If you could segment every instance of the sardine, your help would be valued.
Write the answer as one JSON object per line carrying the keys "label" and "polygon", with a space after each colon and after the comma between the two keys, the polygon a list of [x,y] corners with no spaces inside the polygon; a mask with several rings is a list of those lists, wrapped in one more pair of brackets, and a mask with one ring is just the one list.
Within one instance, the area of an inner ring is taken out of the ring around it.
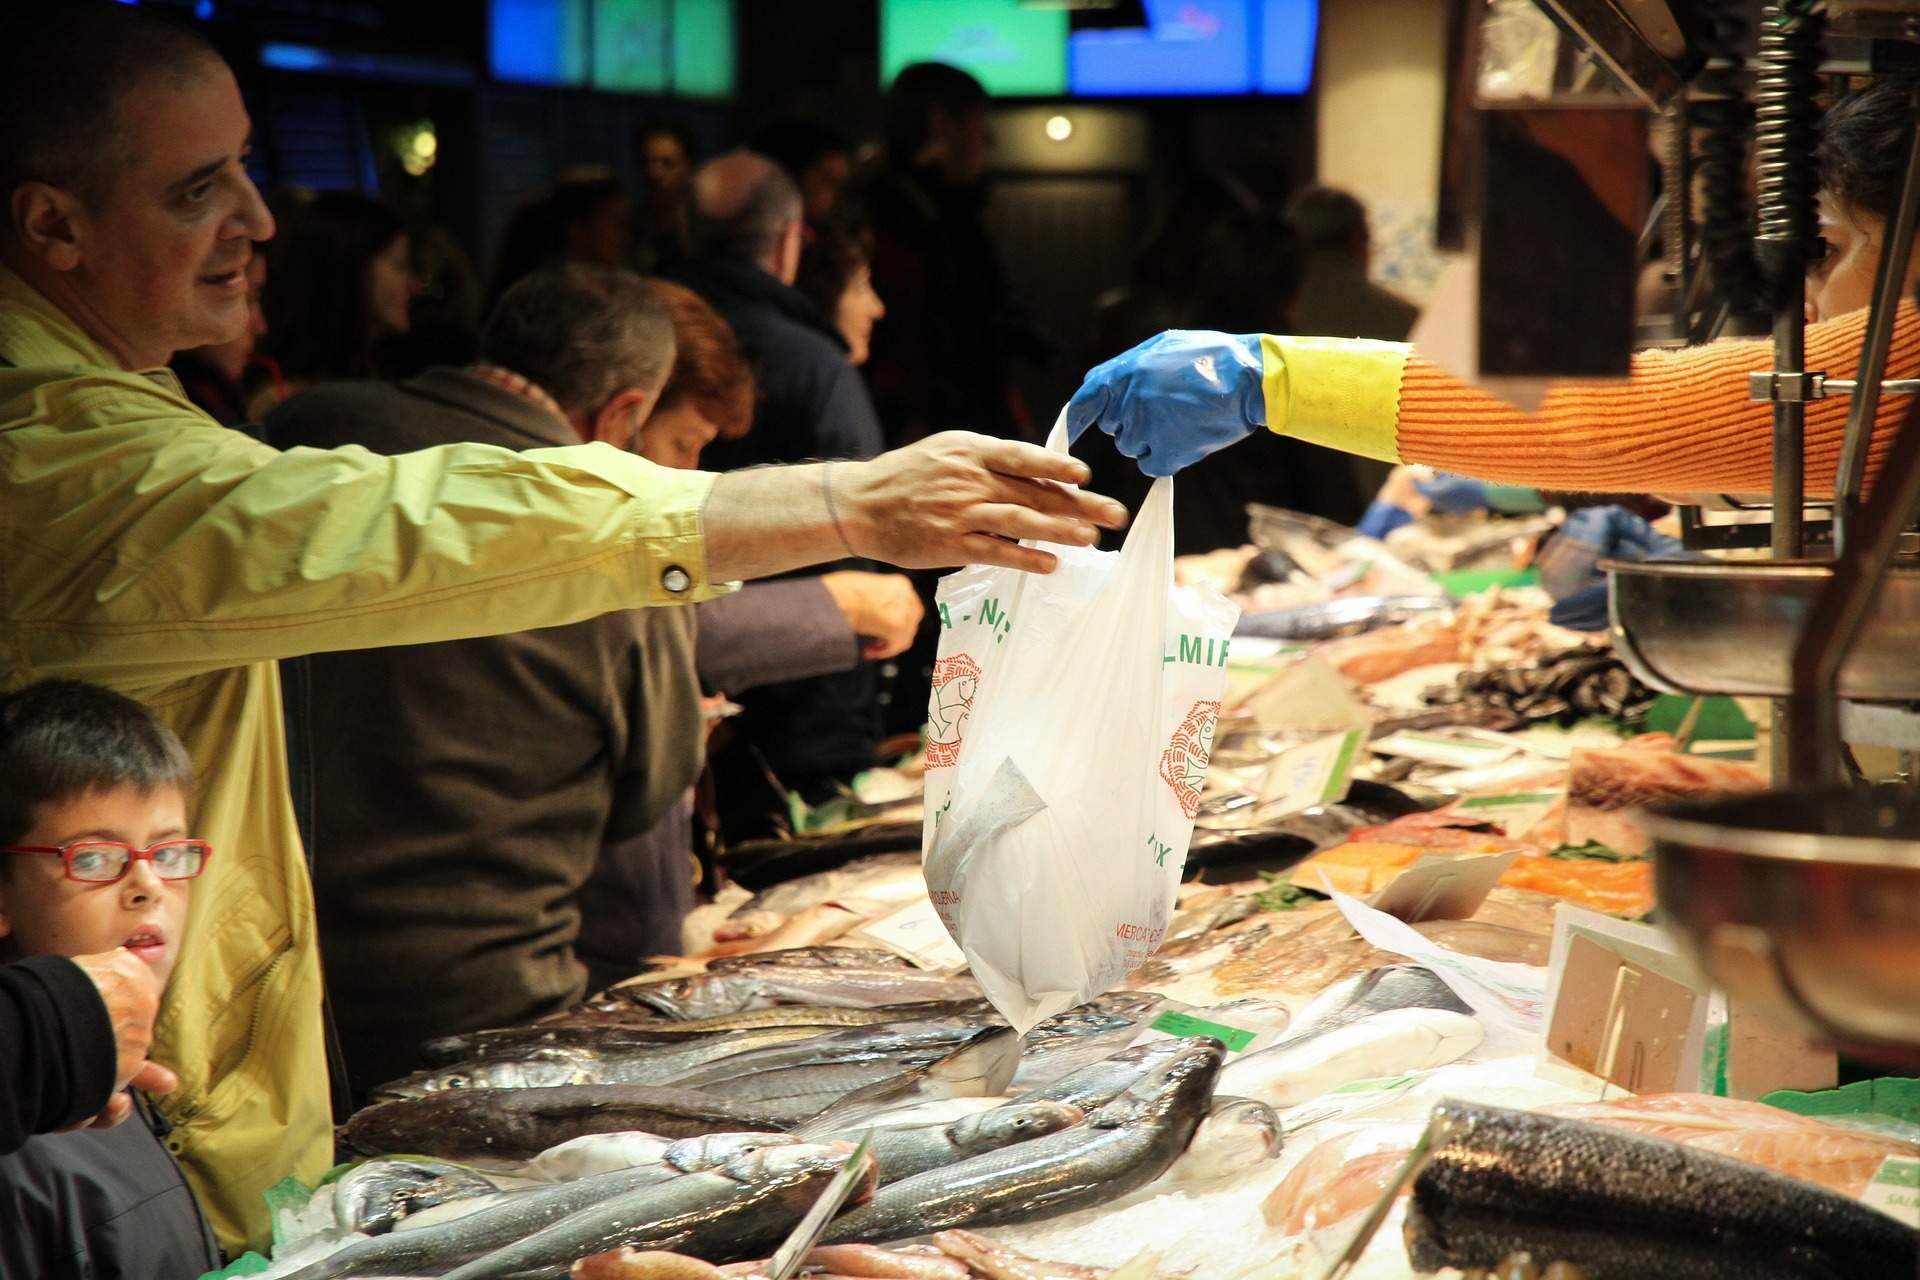
{"label": "sardine", "polygon": [[827,1136],[855,1142],[867,1132],[872,1134],[871,1150],[878,1168],[878,1181],[883,1185],[1071,1127],[1084,1119],[1084,1112],[1070,1104],[1047,1102],[1003,1105],[943,1124],[906,1125],[844,1130]]}
{"label": "sardine", "polygon": [[1274,1107],[1288,1108],[1359,1080],[1396,1075],[1447,1065],[1479,1046],[1485,1029],[1469,1014],[1434,1008],[1399,1008],[1341,1024],[1235,1059],[1221,1074],[1220,1089],[1226,1094],[1255,1098]]}
{"label": "sardine", "polygon": [[357,1112],[343,1128],[343,1140],[352,1149],[366,1154],[411,1153],[462,1161],[523,1162],[566,1140],[587,1134],[637,1130],[675,1139],[719,1132],[784,1130],[784,1123],[723,1097],[698,1091],[622,1085],[572,1085],[549,1088],[452,1090],[416,1098],[379,1103]]}
{"label": "sardine", "polygon": [[671,1250],[721,1262],[764,1255],[797,1221],[819,1191],[845,1164],[849,1153],[841,1148],[801,1145],[763,1151],[732,1161],[723,1168],[685,1176],[606,1199],[451,1271],[445,1280],[493,1280],[498,1277],[559,1276],[580,1257],[626,1247],[644,1250]]}
{"label": "sardine", "polygon": [[499,1189],[493,1181],[466,1166],[416,1158],[384,1158],[365,1161],[333,1183],[333,1204],[336,1221],[344,1231],[378,1235],[390,1229],[395,1223],[413,1213],[454,1200],[493,1193]]}
{"label": "sardine", "polygon": [[1157,1178],[1180,1156],[1206,1113],[1224,1053],[1217,1040],[1198,1037],[1169,1042],[1178,1046],[1170,1058],[1078,1126],[881,1187],[869,1203],[841,1217],[828,1229],[827,1242],[884,1242],[956,1227],[980,1227],[1037,1220],[1112,1201]]}
{"label": "sardine", "polygon": [[1012,1027],[998,1027],[974,1032],[965,1042],[943,1056],[841,1097],[796,1131],[805,1136],[844,1129],[882,1113],[923,1102],[962,1097],[986,1097],[1004,1093],[1018,1066],[1022,1040]]}
{"label": "sardine", "polygon": [[1260,1101],[1247,1098],[1221,1096],[1227,1075],[1222,1071],[1209,1115],[1201,1122],[1183,1154],[1168,1171],[1168,1181],[1185,1184],[1203,1184],[1248,1171],[1280,1155],[1284,1135],[1282,1123],[1273,1108]]}
{"label": "sardine", "polygon": [[462,1088],[532,1088],[571,1084],[634,1084],[696,1086],[698,1070],[712,1063],[779,1046],[816,1039],[820,1029],[809,1027],[786,1027],[724,1033],[688,1042],[536,1047],[511,1055],[491,1056],[420,1072],[373,1089],[371,1100],[382,1101]]}
{"label": "sardine", "polygon": [[1741,1162],[1659,1139],[1588,1123],[1447,1101],[1434,1108],[1435,1148],[1415,1181],[1406,1224],[1409,1257],[1416,1271],[1491,1266],[1513,1251],[1528,1250],[1536,1259],[1569,1261],[1595,1280],[1658,1276],[1684,1280],[1809,1280],[1831,1277],[1905,1277],[1920,1275],[1920,1233],[1848,1197]]}
{"label": "sardine", "polygon": [[620,989],[619,996],[675,1019],[709,1018],[786,1004],[861,1008],[912,1002],[978,999],[982,992],[969,977],[948,977],[910,969],[789,967],[768,964],[708,973]]}

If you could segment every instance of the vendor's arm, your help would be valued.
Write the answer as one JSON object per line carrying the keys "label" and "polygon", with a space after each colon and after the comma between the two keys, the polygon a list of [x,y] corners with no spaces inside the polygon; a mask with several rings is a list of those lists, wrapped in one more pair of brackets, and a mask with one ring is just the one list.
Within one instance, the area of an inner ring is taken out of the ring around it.
{"label": "vendor's arm", "polygon": [[[1637,353],[1626,380],[1554,380],[1537,411],[1527,413],[1460,381],[1403,343],[1173,331],[1094,369],[1068,411],[1073,433],[1098,424],[1151,474],[1167,474],[1261,427],[1316,444],[1387,461],[1420,463],[1492,480],[1574,490],[1760,492],[1771,485],[1771,409],[1748,398],[1747,373],[1771,368],[1771,342],[1730,339],[1682,351]],[[1846,396],[1808,403],[1806,417],[1806,482],[1810,493],[1831,488],[1849,407]],[[1806,367],[1849,378],[1857,366],[1866,313],[1857,312],[1806,329]],[[1920,315],[1903,306],[1896,324],[1888,377],[1920,375]],[[1876,468],[1904,409],[1904,397],[1886,396],[1881,399],[1868,465]]]}
{"label": "vendor's arm", "polygon": [[1052,558],[1002,538],[1091,542],[1089,518],[1116,521],[1117,505],[1049,483],[1085,478],[1074,460],[979,437],[945,436],[871,461],[748,472],[724,477],[663,468],[602,444],[521,452],[468,443],[387,458],[359,449],[278,451],[211,423],[176,396],[137,375],[91,375],[9,388],[26,370],[0,373],[0,467],[9,476],[8,515],[0,524],[6,614],[31,666],[46,675],[115,664],[165,679],[242,662],[377,645],[418,643],[562,624],[623,607],[689,602],[711,596],[714,583],[780,572],[857,552],[913,565],[989,562],[1045,569]]}

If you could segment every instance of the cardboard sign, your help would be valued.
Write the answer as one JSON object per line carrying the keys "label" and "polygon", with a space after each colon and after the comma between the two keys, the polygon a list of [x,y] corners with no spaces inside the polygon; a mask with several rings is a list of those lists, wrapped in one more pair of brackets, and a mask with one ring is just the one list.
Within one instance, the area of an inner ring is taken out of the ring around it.
{"label": "cardboard sign", "polygon": [[1517,849],[1505,853],[1475,857],[1421,856],[1375,894],[1368,905],[1408,923],[1439,919],[1469,919],[1519,854]]}
{"label": "cardboard sign", "polygon": [[1587,1085],[1602,1081],[1637,1093],[1699,1091],[1710,991],[1707,985],[1674,950],[1662,932],[1562,903],[1557,908],[1547,987],[1547,1013],[1539,1055],[1541,1074]]}
{"label": "cardboard sign", "polygon": [[1728,1000],[1725,1057],[1725,1095],[1754,1101],[1778,1089],[1815,1091],[1833,1088],[1838,1082],[1838,1059],[1835,1050],[1802,1030],[1746,1003]]}
{"label": "cardboard sign", "polygon": [[856,931],[857,935],[923,969],[948,973],[958,972],[968,966],[965,954],[953,940],[930,900],[923,898]]}
{"label": "cardboard sign", "polygon": [[1269,820],[1345,799],[1363,731],[1356,728],[1288,748],[1272,760],[1258,788],[1262,820]]}

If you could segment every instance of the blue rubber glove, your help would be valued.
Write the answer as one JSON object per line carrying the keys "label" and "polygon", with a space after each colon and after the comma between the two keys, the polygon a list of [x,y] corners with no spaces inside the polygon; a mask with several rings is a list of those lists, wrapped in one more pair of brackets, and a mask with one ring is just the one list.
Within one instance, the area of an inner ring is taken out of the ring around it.
{"label": "blue rubber glove", "polygon": [[1233,335],[1212,331],[1172,330],[1159,335],[1094,368],[1066,408],[1069,441],[1095,425],[1113,436],[1120,453],[1137,460],[1143,472],[1152,476],[1168,476],[1212,453],[1242,439],[1267,424],[1260,334]]}
{"label": "blue rubber glove", "polygon": [[1362,536],[1383,540],[1389,533],[1414,521],[1412,514],[1403,507],[1382,499],[1375,499],[1369,505],[1355,529],[1356,533]]}

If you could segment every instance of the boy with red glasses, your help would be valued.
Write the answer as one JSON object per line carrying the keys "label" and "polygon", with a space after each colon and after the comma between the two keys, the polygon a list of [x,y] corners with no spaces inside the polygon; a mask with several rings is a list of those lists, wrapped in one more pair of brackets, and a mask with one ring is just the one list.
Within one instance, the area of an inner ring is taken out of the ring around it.
{"label": "boy with red glasses", "polygon": [[[0,959],[94,956],[123,950],[144,963],[162,988],[178,958],[187,924],[192,883],[213,852],[186,830],[191,764],[179,740],[142,705],[103,688],[71,681],[47,681],[0,698]],[[108,1276],[176,1280],[219,1267],[220,1257],[194,1197],[164,1144],[166,1125],[146,1097],[133,1091],[133,1117],[118,1127],[35,1136],[0,1162],[0,1277]],[[111,1040],[111,1029],[103,1018],[96,1031]]]}

